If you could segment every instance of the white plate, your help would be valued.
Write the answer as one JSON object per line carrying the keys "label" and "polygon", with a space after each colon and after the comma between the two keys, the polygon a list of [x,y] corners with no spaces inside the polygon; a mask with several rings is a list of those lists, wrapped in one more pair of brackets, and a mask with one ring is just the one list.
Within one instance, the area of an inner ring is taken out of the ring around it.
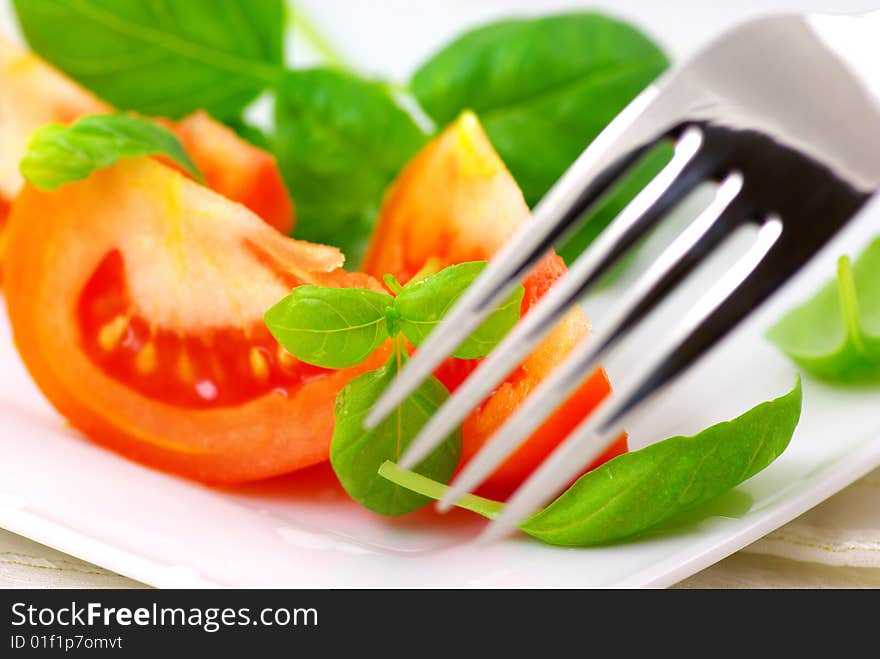
{"label": "white plate", "polygon": [[[346,498],[325,467],[256,485],[219,491],[149,470],[94,446],[65,425],[32,384],[12,347],[6,318],[0,321],[0,443],[0,526],[138,580],[158,586],[313,586],[317,587],[402,586],[665,586],[679,581],[784,524],[880,464],[880,393],[863,390],[841,390],[806,381],[803,419],[789,449],[775,464],[740,487],[714,515],[629,543],[593,549],[562,549],[519,538],[478,550],[456,542],[477,530],[480,520],[460,511],[445,520],[421,513],[406,520],[388,521],[368,513]],[[694,432],[712,423],[735,416],[760,401],[789,391],[796,370],[762,339],[763,330],[785,308],[812,292],[833,270],[834,256],[844,251],[855,252],[880,230],[880,203],[876,205],[785,292],[640,416],[629,428],[637,446],[675,434]],[[598,324],[613,290],[587,304]],[[468,21],[467,3],[455,3],[456,21]],[[480,3],[479,16],[506,3]],[[665,313],[674,318],[681,308],[673,305]],[[640,345],[650,346],[647,328]],[[617,373],[625,373],[625,361],[619,362]],[[628,358],[641,354],[638,345]]]}

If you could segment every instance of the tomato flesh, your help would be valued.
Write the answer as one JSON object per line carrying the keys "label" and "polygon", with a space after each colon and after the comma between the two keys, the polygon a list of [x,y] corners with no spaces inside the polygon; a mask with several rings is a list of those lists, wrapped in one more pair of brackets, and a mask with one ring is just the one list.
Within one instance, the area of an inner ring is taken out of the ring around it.
{"label": "tomato flesh", "polygon": [[562,258],[555,253],[550,253],[544,257],[523,281],[524,295],[521,307],[521,315],[525,315],[551,287],[556,281],[566,273],[567,268]]}
{"label": "tomato flesh", "polygon": [[434,372],[435,377],[450,391],[455,391],[470,375],[480,365],[481,359],[472,359],[468,360],[462,359],[448,358]]}
{"label": "tomato flesh", "polygon": [[195,335],[153,327],[149,320],[137,314],[127,287],[123,258],[119,250],[113,250],[104,258],[84,288],[78,304],[78,315],[81,331],[82,348],[92,361],[108,375],[150,398],[180,407],[199,409],[238,405],[272,392],[282,396],[292,395],[304,382],[328,374],[329,370],[300,362],[277,344],[263,323],[253,323],[248,327],[224,327],[201,330]]}

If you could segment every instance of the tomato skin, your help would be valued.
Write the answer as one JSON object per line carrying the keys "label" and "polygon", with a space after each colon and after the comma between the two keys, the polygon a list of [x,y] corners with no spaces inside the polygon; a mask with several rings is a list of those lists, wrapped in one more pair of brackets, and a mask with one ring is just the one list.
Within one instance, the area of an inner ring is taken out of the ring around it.
{"label": "tomato skin", "polygon": [[[0,198],[0,264],[2,264],[3,256],[6,244],[6,237],[5,230],[10,210],[9,205],[1,196]],[[0,270],[0,282],[2,282],[2,270]]]}
{"label": "tomato skin", "polygon": [[[530,213],[521,192],[473,115],[467,112],[429,144],[410,162],[387,193],[376,231],[365,256],[364,269],[377,278],[389,271],[404,283],[429,262],[437,269],[464,261],[489,260],[524,222],[530,221]],[[463,422],[463,466],[538,385],[590,331],[590,324],[579,308],[571,310],[534,352]],[[478,493],[499,498],[505,498],[612,390],[605,371],[600,370],[584,383],[486,482]],[[527,312],[567,270],[563,260],[551,250],[524,279],[523,315]],[[453,392],[476,367],[479,360],[464,361],[449,358],[434,374]],[[622,437],[591,468],[627,450],[626,437]]]}
{"label": "tomato skin", "polygon": [[[209,319],[222,313],[224,295],[234,296],[246,328],[261,321],[267,300],[279,300],[289,289],[285,275],[302,282],[328,286],[367,286],[380,290],[379,283],[362,275],[351,276],[340,269],[342,256],[336,249],[306,244],[283,236],[244,208],[202,187],[152,159],[132,159],[95,173],[87,180],[66,185],[50,193],[26,185],[13,206],[8,225],[8,252],[4,262],[5,296],[16,345],[33,378],[52,404],[77,428],[102,445],[148,465],[210,483],[236,483],[282,474],[327,460],[333,424],[333,408],[336,394],[352,377],[381,363],[384,349],[358,368],[330,372],[283,393],[269,391],[239,404],[193,409],[153,398],[107,374],[87,355],[77,314],[84,287],[110,249],[120,248],[132,273],[128,275],[129,291],[141,309],[156,309],[150,319],[167,312],[168,327],[197,337],[219,321]],[[154,278],[179,277],[177,287],[153,286]],[[163,263],[176,264],[178,252],[184,256],[185,270],[168,272]],[[224,268],[212,268],[211,252],[223,259]],[[187,300],[189,304],[165,306],[169,298]],[[246,245],[257,244],[263,251],[262,259]],[[156,292],[152,299],[143,299],[143,291]],[[197,261],[202,251],[208,254],[204,263]],[[237,315],[228,323],[239,327]]]}

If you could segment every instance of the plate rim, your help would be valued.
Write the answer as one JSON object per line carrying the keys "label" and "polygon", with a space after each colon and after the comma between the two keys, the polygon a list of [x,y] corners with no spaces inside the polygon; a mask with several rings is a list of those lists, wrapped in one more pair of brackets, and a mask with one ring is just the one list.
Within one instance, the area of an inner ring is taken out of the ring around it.
{"label": "plate rim", "polygon": [[[713,545],[684,560],[678,552],[666,558],[662,563],[639,571],[616,582],[598,586],[579,585],[574,588],[618,589],[667,588],[735,553],[798,517],[880,466],[880,435],[868,440],[854,453],[846,454],[805,482],[799,489],[769,505],[764,513],[747,526],[721,539]],[[159,588],[224,588],[221,584],[201,576],[197,569],[178,566],[169,567],[131,551],[122,549],[109,542],[90,537],[61,523],[13,506],[0,507],[0,527],[34,541],[149,586]],[[314,584],[304,584],[282,588],[315,588]],[[361,586],[366,589],[382,589],[378,587]]]}

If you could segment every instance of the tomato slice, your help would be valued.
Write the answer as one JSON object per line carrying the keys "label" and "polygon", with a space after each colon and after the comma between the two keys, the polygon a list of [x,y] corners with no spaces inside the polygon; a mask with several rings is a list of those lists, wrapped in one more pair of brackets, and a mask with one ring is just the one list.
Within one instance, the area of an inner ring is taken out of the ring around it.
{"label": "tomato slice", "polygon": [[[0,145],[0,205],[9,204],[21,188],[23,181],[19,171],[19,162],[25,153],[28,139],[33,131],[48,123],[70,123],[83,115],[112,112],[113,108],[91,94],[38,57],[0,38]],[[202,111],[180,121],[161,120],[163,124],[175,132],[205,177],[208,185],[225,196],[246,206],[283,233],[290,233],[294,224],[294,208],[273,156],[238,137],[233,131],[212,119]],[[0,228],[3,218],[0,207]]]}
{"label": "tomato slice", "polygon": [[[467,112],[428,145],[404,169],[384,199],[378,226],[364,259],[364,271],[378,277],[390,271],[404,283],[428,263],[435,269],[466,261],[490,259],[524,222],[529,221],[530,213],[519,188],[491,144],[475,116]],[[590,324],[579,308],[570,312],[533,353],[463,423],[463,455],[465,464],[545,377],[555,368],[578,342],[588,337]],[[479,491],[484,494],[504,498],[529,474],[558,443],[612,391],[606,373],[600,370],[584,383],[528,441],[499,468]],[[523,315],[567,269],[560,257],[551,251],[541,260],[524,281]],[[476,367],[476,363],[450,359],[435,374],[452,390]],[[596,464],[627,451],[624,436]]]}
{"label": "tomato slice", "polygon": [[383,355],[355,369],[329,371],[300,363],[273,341],[262,323],[263,313],[296,284],[382,288],[374,279],[341,270],[343,257],[337,249],[293,240],[277,232],[241,205],[229,201],[153,159],[126,160],[49,193],[26,185],[13,206],[9,221],[4,269],[6,298],[16,344],[35,381],[61,413],[93,439],[134,459],[180,474],[212,483],[240,482],[276,475],[323,461],[328,455],[336,393],[355,375],[378,364]]}

